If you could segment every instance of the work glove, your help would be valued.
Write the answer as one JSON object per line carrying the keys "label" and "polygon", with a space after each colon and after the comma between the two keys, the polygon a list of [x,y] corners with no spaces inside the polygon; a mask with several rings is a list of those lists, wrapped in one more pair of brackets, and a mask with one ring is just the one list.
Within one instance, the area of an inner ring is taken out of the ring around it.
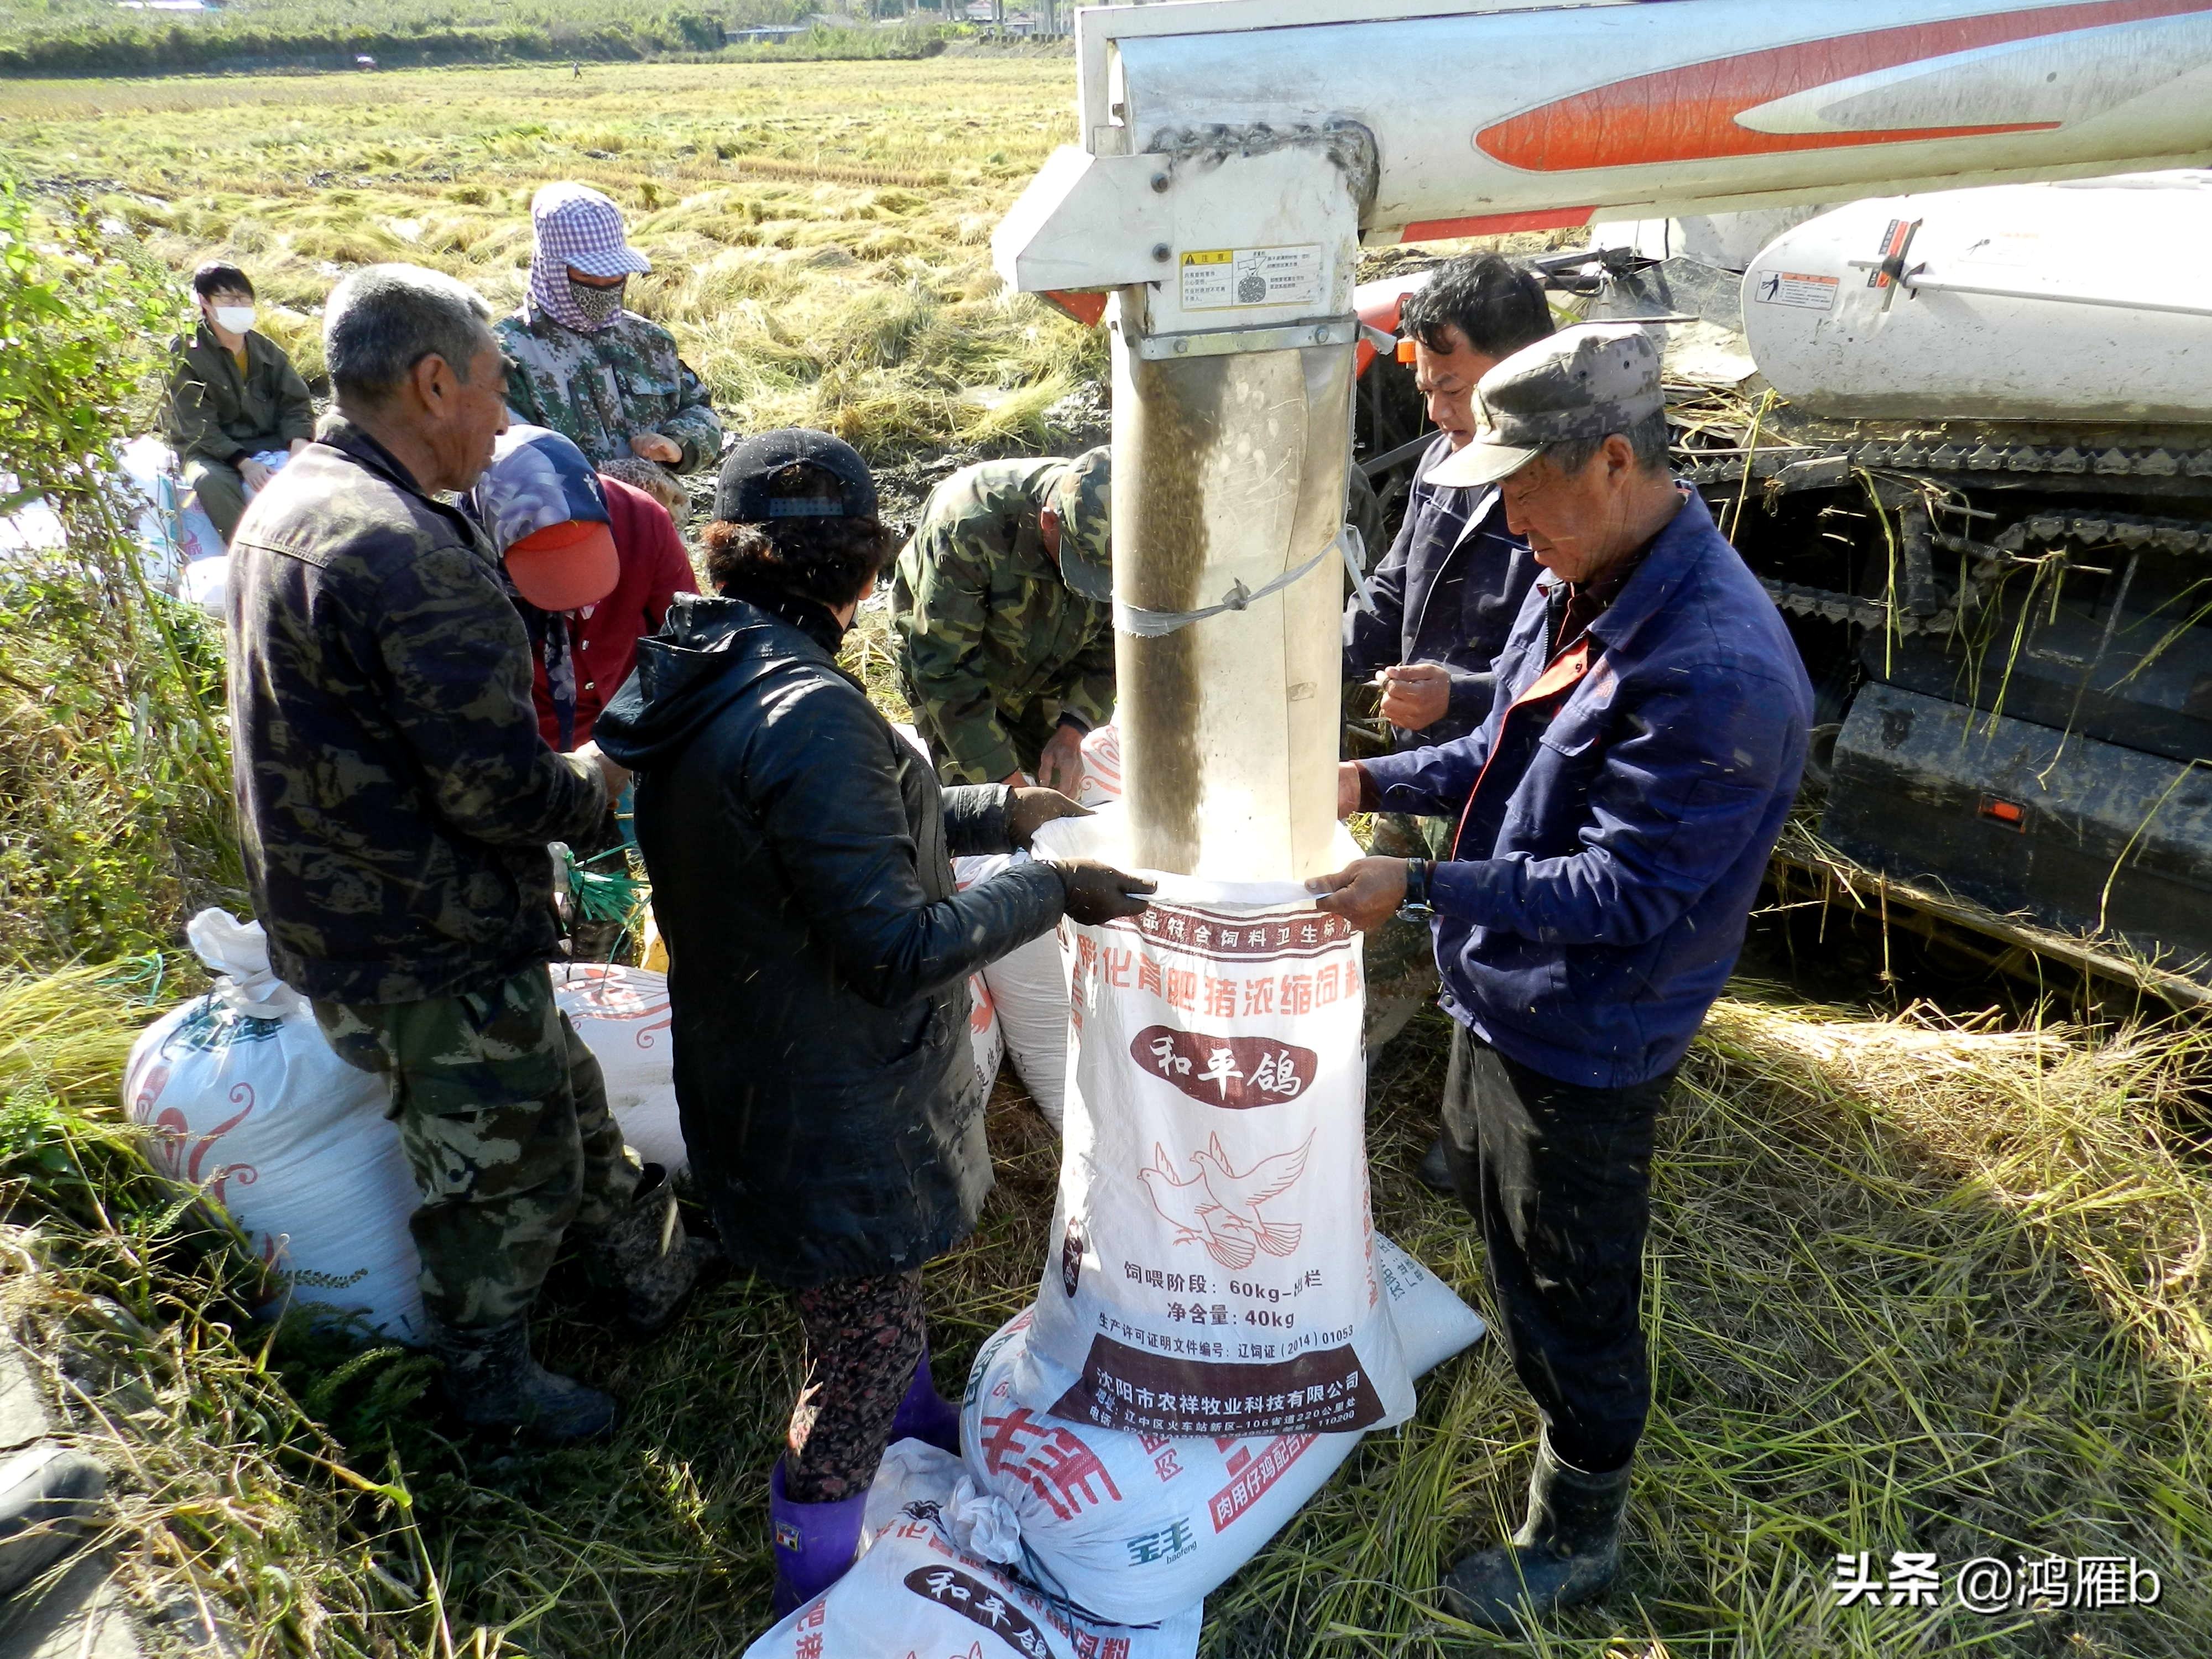
{"label": "work glove", "polygon": [[1015,848],[1029,851],[1035,834],[1042,825],[1057,819],[1091,815],[1090,811],[1060,792],[1047,787],[1024,787],[1011,788],[1006,822],[1008,838]]}
{"label": "work glove", "polygon": [[1065,893],[1065,913],[1069,918],[1085,925],[1099,925],[1110,921],[1138,915],[1148,907],[1146,896],[1155,890],[1155,883],[1124,873],[1094,859],[1045,861],[1061,878]]}

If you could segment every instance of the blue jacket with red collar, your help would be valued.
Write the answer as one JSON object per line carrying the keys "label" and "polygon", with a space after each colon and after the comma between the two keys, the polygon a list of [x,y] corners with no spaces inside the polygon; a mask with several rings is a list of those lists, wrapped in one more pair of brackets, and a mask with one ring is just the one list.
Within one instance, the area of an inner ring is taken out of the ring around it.
{"label": "blue jacket with red collar", "polygon": [[1504,1054],[1559,1081],[1620,1088],[1653,1079],[1676,1065],[1733,968],[1765,864],[1801,780],[1812,708],[1812,690],[1797,651],[1772,603],[1692,493],[1581,642],[1548,660],[1553,575],[1530,591],[1495,669],[1499,694],[1481,728],[1455,742],[1362,763],[1379,804],[1393,811],[1460,817],[1453,859],[1437,865],[1431,884],[1437,951],[1449,1012]]}
{"label": "blue jacket with red collar", "polygon": [[[1495,694],[1491,665],[1506,642],[1539,569],[1525,542],[1509,530],[1498,489],[1437,487],[1416,476],[1399,534],[1370,578],[1373,614],[1349,600],[1344,619],[1346,678],[1366,681],[1381,670],[1398,664],[1433,663],[1447,669],[1449,688],[1447,712],[1419,732],[1395,730],[1397,750],[1450,742],[1480,728]],[[1449,434],[1439,433],[1419,462],[1420,476],[1452,453]]]}

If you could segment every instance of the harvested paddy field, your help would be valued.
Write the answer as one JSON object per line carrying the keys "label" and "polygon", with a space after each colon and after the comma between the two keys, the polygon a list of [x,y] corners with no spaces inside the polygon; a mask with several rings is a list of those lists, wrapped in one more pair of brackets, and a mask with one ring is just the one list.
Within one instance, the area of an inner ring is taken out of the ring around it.
{"label": "harvested paddy field", "polygon": [[[1439,1615],[1432,1587],[1453,1559],[1516,1523],[1536,1425],[1498,1346],[1487,1340],[1430,1375],[1413,1422],[1370,1440],[1291,1526],[1208,1603],[1208,1659],[1504,1653],[1592,1659],[1971,1654],[2056,1659],[2196,1659],[2212,1629],[2212,1184],[2199,1146],[2205,1054],[2196,1029],[2051,1023],[1816,1002],[1747,980],[1713,1012],[1663,1120],[1648,1263],[1656,1408],[1632,1504],[1626,1576],[1610,1599],[1523,1641],[1480,1636]],[[630,1352],[557,1310],[544,1332],[548,1360],[623,1397],[629,1419],[609,1446],[531,1456],[446,1437],[428,1405],[428,1361],[253,1324],[258,1270],[153,1170],[116,1105],[131,1034],[195,985],[178,927],[201,902],[238,901],[220,795],[219,646],[202,623],[129,586],[9,579],[0,586],[0,916],[32,894],[72,924],[0,939],[0,1175],[6,1316],[85,1444],[117,1470],[111,1537],[125,1588],[179,1632],[216,1621],[250,1655],[667,1659],[737,1655],[767,1621],[766,1480],[801,1358],[787,1304],[744,1281],[709,1291],[670,1339]],[[672,328],[738,429],[802,420],[848,433],[878,460],[924,468],[943,450],[1056,442],[1054,410],[1097,375],[1099,340],[992,282],[984,246],[997,215],[1070,123],[1065,64],[941,60],[915,65],[449,72],[371,77],[0,85],[7,155],[36,185],[76,188],[168,271],[228,253],[261,279],[280,333],[312,369],[314,310],[336,275],[365,259],[411,258],[463,274],[502,306],[520,293],[532,189],[570,176],[615,193],[658,268],[636,298]],[[979,1343],[1030,1296],[1045,1250],[1057,1149],[1015,1084],[1001,1080],[990,1118],[999,1181],[977,1235],[927,1274],[941,1387],[957,1386]],[[1368,1120],[1376,1223],[1486,1312],[1480,1246],[1459,1212],[1411,1176],[1434,1125],[1448,1028],[1431,1010],[1372,1060]],[[2154,1603],[1960,1606],[1956,1575],[1975,1558],[2135,1560],[2159,1575]],[[1942,1593],[1838,1605],[1836,1557],[1865,1554],[1877,1579],[1899,1552],[1935,1557]]]}
{"label": "harvested paddy field", "polygon": [[630,285],[630,306],[670,326],[733,429],[816,423],[866,446],[873,459],[922,447],[1045,440],[1044,410],[1104,370],[1103,340],[1025,296],[998,294],[987,243],[1000,215],[1054,146],[1073,139],[1068,63],[1032,57],[931,62],[591,69],[578,81],[563,66],[362,76],[0,83],[0,148],[26,179],[83,192],[179,273],[208,258],[233,258],[252,274],[264,296],[264,326],[311,378],[319,371],[319,308],[338,275],[358,264],[398,259],[438,267],[472,282],[501,312],[520,302],[529,261],[529,198],[549,180],[578,179],[612,195],[656,270]]}

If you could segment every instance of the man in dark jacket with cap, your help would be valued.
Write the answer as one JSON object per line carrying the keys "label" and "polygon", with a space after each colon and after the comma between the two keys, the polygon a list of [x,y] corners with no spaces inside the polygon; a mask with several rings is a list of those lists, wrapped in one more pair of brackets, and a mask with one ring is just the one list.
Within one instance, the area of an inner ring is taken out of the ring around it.
{"label": "man in dark jacket with cap", "polygon": [[1489,372],[1480,389],[1492,425],[1435,471],[1443,484],[1502,483],[1508,519],[1545,568],[1497,662],[1497,696],[1480,731],[1450,743],[1342,767],[1340,811],[1390,809],[1455,818],[1455,838],[1443,860],[1367,858],[1317,882],[1322,907],[1372,929],[1399,911],[1430,917],[1455,1033],[1443,1104],[1449,1164],[1462,1200],[1479,1221],[1505,1342],[1543,1423],[1527,1520],[1510,1543],[1470,1554],[1446,1578],[1446,1603],[1461,1617],[1497,1630],[1598,1595],[1617,1575],[1632,1458],[1650,1406],[1640,1274],[1656,1116],[1697,1028],[1732,969],[1767,860],[1801,779],[1811,708],[1811,689],[1791,639],[1764,590],[1714,526],[1703,501],[1672,483],[1656,348],[1635,325],[1580,325],[1524,349]]}
{"label": "man in dark jacket with cap", "polygon": [[[1475,386],[1498,362],[1553,331],[1553,316],[1540,281],[1494,252],[1449,260],[1404,300],[1398,326],[1413,354],[1416,385],[1437,434],[1420,459],[1397,537],[1377,567],[1370,585],[1371,611],[1352,598],[1344,615],[1345,678],[1381,684],[1380,710],[1401,750],[1445,743],[1480,726],[1493,690],[1491,668],[1539,571],[1524,541],[1510,529],[1498,486],[1440,486],[1432,474],[1475,436]],[[1430,1001],[1437,986],[1426,928],[1401,923],[1367,943],[1370,987],[1405,1010]],[[1378,855],[1434,856],[1444,850],[1453,827],[1448,819],[1384,812],[1374,819],[1370,846]],[[1453,1190],[1441,1135],[1417,1166],[1419,1179],[1437,1191]]]}
{"label": "man in dark jacket with cap", "polygon": [[1397,731],[1400,748],[1426,746],[1463,736],[1480,725],[1491,702],[1491,663],[1504,645],[1537,569],[1524,541],[1510,531],[1497,486],[1455,487],[1437,482],[1436,469],[1474,440],[1475,386],[1500,361],[1553,331],[1541,283],[1491,252],[1448,261],[1403,301],[1399,328],[1414,349],[1416,384],[1437,434],[1422,456],[1398,535],[1376,568],[1370,585],[1371,612],[1352,599],[1345,611],[1345,672],[1348,680],[1384,677],[1381,712]]}
{"label": "man in dark jacket with cap", "polygon": [[638,775],[635,825],[670,951],[676,1088],[691,1167],[734,1264],[792,1291],[806,1334],[812,1382],[793,1411],[787,1452],[770,1480],[780,1613],[827,1588],[854,1559],[866,1488],[888,1441],[908,1434],[956,1446],[957,1413],[938,1396],[928,1374],[918,1270],[971,1228],[991,1180],[980,1098],[969,1050],[968,974],[1055,926],[1063,912],[1086,921],[1138,913],[1145,884],[1094,864],[1026,862],[956,893],[950,856],[1023,848],[1042,822],[1083,810],[1054,791],[991,785],[946,789],[836,659],[855,609],[894,550],[866,466],[850,447],[823,433],[789,429],[749,439],[725,458],[713,522],[702,537],[714,598],[678,598],[660,633],[641,642],[638,671],[597,723],[598,740]]}

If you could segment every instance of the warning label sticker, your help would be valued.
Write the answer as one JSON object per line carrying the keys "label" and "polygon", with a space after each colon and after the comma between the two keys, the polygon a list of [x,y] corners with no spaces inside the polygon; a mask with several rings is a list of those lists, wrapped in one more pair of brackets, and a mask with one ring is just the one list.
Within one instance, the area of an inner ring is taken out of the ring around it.
{"label": "warning label sticker", "polygon": [[1267,247],[1184,251],[1179,258],[1180,303],[1185,310],[1231,309],[1291,305],[1317,307],[1324,301],[1322,245],[1310,243]]}
{"label": "warning label sticker", "polygon": [[1827,312],[1833,309],[1839,289],[1839,279],[1836,276],[1771,270],[1757,273],[1753,291],[1758,302]]}

